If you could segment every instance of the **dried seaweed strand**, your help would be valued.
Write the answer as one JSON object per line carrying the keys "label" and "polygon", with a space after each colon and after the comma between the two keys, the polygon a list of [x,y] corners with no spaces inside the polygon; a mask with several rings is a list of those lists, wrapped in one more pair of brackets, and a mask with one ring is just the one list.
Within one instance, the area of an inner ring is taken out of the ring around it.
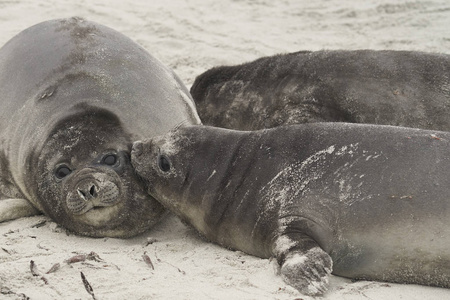
{"label": "dried seaweed strand", "polygon": [[182,270],[174,265],[165,261],[162,261],[159,257],[158,259],[157,255],[155,251],[155,256],[158,262],[164,263],[172,267],[177,269],[178,271],[179,272],[183,274],[184,275],[186,275],[186,272]]}
{"label": "dried seaweed strand", "polygon": [[155,269],[153,264],[150,258],[147,254],[147,252],[146,250],[142,256],[143,259],[147,264],[148,265],[152,268],[153,271]]}
{"label": "dried seaweed strand", "polygon": [[46,220],[42,220],[44,221],[41,221],[30,227],[33,228],[38,228],[44,226],[46,224]]}
{"label": "dried seaweed strand", "polygon": [[30,270],[33,276],[40,276],[39,272],[35,263],[32,259],[30,262]]}
{"label": "dried seaweed strand", "polygon": [[39,270],[38,270],[36,265],[32,259],[30,262],[30,270],[33,276],[40,276],[40,279],[44,281],[45,284],[48,284],[48,280],[42,275],[40,274]]}
{"label": "dried seaweed strand", "polygon": [[82,281],[87,292],[91,295],[94,300],[96,300],[96,297],[95,297],[93,289],[89,282],[87,280],[84,274],[82,273],[84,272],[80,272],[81,274]]}
{"label": "dried seaweed strand", "polygon": [[69,264],[80,262],[83,262],[87,260],[93,260],[99,262],[104,262],[104,260],[99,257],[99,255],[94,252],[90,252],[89,254],[80,254],[72,257],[64,261]]}
{"label": "dried seaweed strand", "polygon": [[58,263],[54,264],[46,273],[47,274],[55,272],[60,269],[60,264]]}

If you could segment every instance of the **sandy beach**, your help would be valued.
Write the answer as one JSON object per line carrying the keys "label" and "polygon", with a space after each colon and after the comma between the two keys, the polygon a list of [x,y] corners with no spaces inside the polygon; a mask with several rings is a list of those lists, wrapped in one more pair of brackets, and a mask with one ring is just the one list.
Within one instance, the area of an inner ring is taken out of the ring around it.
{"label": "sandy beach", "polygon": [[[61,0],[39,1],[0,1],[0,46],[22,30],[37,23],[51,19],[79,16],[111,27],[131,38],[176,72],[189,89],[195,77],[213,66],[238,64],[273,54],[306,50],[337,49],[390,49],[450,53],[450,2],[443,0],[426,1],[348,0],[290,0],[276,1],[260,0],[208,1],[196,0],[146,1],[73,1]],[[96,239],[77,236],[69,233],[44,216],[34,216],[0,224],[0,299],[94,299],[86,290],[81,277],[82,272],[92,288],[96,299],[331,299],[381,299],[450,299],[450,289],[367,281],[354,282],[332,275],[330,290],[322,297],[315,298],[302,295],[295,289],[285,284],[277,274],[276,261],[253,257],[240,252],[228,250],[207,242],[173,216],[168,217],[150,231],[137,237],[125,240],[109,238]],[[57,262],[60,266],[56,271],[46,274]],[[34,264],[35,277],[29,267],[32,260]],[[153,267],[145,260],[142,256],[150,258]]]}

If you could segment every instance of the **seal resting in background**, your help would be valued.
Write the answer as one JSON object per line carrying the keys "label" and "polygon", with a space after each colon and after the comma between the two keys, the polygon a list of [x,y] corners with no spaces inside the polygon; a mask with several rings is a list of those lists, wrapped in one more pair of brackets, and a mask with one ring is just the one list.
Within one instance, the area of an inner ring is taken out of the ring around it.
{"label": "seal resting in background", "polygon": [[31,215],[41,211],[57,223],[78,234],[96,237],[129,237],[147,230],[161,218],[166,210],[149,195],[131,166],[130,157],[132,142],[145,136],[162,134],[181,124],[199,124],[194,104],[187,90],[175,74],[133,41],[110,28],[78,18],[71,18],[44,22],[24,30],[4,45],[0,50],[0,200],[0,221]]}
{"label": "seal resting in background", "polygon": [[229,130],[204,126],[189,126],[143,142],[135,142],[132,151],[132,164],[148,186],[148,193],[210,240],[224,246],[264,258],[276,257],[283,279],[303,293],[313,295],[323,293],[328,285],[328,275],[333,268],[333,274],[350,278],[450,287],[450,177],[450,133],[391,126],[339,123],[313,123],[249,132]]}
{"label": "seal resting in background", "polygon": [[196,103],[199,116],[205,125],[242,130],[254,130],[274,127],[282,125],[316,122],[342,122],[392,125],[437,130],[450,131],[450,55],[405,51],[385,51],[357,50],[355,51],[305,51],[262,58],[242,65],[214,67],[197,77],[191,89],[191,93]]}

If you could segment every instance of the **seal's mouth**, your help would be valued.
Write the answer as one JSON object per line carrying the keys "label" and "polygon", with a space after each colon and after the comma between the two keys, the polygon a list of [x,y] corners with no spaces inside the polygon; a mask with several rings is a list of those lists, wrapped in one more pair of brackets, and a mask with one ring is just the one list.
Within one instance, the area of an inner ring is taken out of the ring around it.
{"label": "seal's mouth", "polygon": [[94,226],[102,226],[110,223],[112,219],[117,219],[118,214],[123,210],[122,205],[118,204],[113,206],[104,207],[96,206],[98,207],[93,207],[87,211],[80,215],[75,217],[82,222]]}
{"label": "seal's mouth", "polygon": [[84,213],[85,214],[89,212],[96,211],[99,213],[104,212],[102,211],[107,211],[110,206],[92,205],[94,206],[89,206]]}

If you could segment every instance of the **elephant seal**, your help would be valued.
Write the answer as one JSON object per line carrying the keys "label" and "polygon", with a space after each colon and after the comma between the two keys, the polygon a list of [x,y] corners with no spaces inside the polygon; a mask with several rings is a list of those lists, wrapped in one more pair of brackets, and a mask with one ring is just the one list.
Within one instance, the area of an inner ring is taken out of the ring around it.
{"label": "elephant seal", "polygon": [[407,51],[387,51],[357,50],[355,51],[306,51],[266,57],[241,65],[215,67],[198,76],[190,90],[196,104],[199,115],[205,125],[241,130],[254,130],[274,127],[282,125],[318,122],[341,122],[378,124],[411,127],[436,130],[450,131],[450,55]]}
{"label": "elephant seal", "polygon": [[130,161],[131,142],[146,136],[160,135],[181,124],[199,124],[199,119],[188,91],[173,72],[127,37],[105,26],[79,18],[69,18],[44,22],[26,29],[13,38],[0,49],[0,200],[0,221],[30,215],[38,211],[42,212],[64,227],[77,234],[95,237],[129,237],[147,230],[164,215],[165,209],[147,193],[141,181],[135,174]]}
{"label": "elephant seal", "polygon": [[328,285],[328,275],[333,268],[333,274],[349,278],[450,287],[450,181],[450,133],[391,126],[341,123],[315,123],[279,127],[272,129],[248,132],[201,126],[188,126],[160,137],[133,143],[132,164],[148,186],[148,193],[211,241],[226,247],[264,258],[276,257],[283,279],[303,293],[313,295],[323,293]]}

